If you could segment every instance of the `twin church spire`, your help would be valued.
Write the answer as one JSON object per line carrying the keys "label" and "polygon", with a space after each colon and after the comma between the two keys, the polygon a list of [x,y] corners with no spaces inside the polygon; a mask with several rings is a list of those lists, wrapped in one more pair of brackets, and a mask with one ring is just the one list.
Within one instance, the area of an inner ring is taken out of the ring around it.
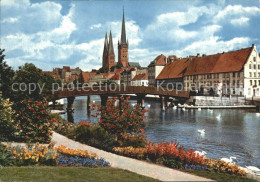
{"label": "twin church spire", "polygon": [[112,33],[110,29],[109,40],[108,42],[107,33],[105,34],[105,38],[103,54],[102,66],[105,67],[107,67],[109,70],[112,66],[119,65],[117,66],[127,67],[128,65],[128,40],[126,39],[125,20],[124,13],[124,9],[123,12],[123,16],[121,34],[121,39],[122,40],[118,41],[118,63],[116,64],[115,60],[115,56],[113,44]]}

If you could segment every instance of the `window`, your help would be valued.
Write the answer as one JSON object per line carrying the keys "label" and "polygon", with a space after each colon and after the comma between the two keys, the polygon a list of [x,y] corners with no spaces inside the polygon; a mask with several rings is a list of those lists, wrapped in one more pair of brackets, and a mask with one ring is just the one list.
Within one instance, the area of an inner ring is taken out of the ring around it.
{"label": "window", "polygon": [[250,71],[249,76],[250,77],[252,77],[252,73]]}
{"label": "window", "polygon": [[260,73],[258,73],[258,78],[260,78]]}
{"label": "window", "polygon": [[258,68],[260,71],[260,64],[258,64]]}
{"label": "window", "polygon": [[256,64],[254,64],[253,67],[253,69],[256,69]]}
{"label": "window", "polygon": [[256,72],[254,72],[254,77],[256,77]]}
{"label": "window", "polygon": [[234,78],[236,74],[234,73],[236,72],[233,72],[233,76]]}
{"label": "window", "polygon": [[240,72],[238,72],[237,75],[237,77],[240,77]]}
{"label": "window", "polygon": [[235,80],[233,80],[233,86],[235,86]]}
{"label": "window", "polygon": [[238,79],[237,83],[237,87],[241,86],[240,85],[240,81]]}
{"label": "window", "polygon": [[257,85],[257,80],[254,80],[254,85]]}
{"label": "window", "polygon": [[258,84],[260,87],[260,80],[258,80]]}
{"label": "window", "polygon": [[250,80],[250,86],[252,86],[252,80]]}
{"label": "window", "polygon": [[256,62],[256,57],[253,58],[254,62]]}
{"label": "window", "polygon": [[251,64],[249,64],[249,69],[251,69]]}

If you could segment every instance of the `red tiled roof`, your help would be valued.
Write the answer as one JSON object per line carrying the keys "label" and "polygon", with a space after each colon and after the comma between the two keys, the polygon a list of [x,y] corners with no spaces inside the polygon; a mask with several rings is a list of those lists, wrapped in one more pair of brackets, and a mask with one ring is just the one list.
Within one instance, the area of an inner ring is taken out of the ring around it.
{"label": "red tiled roof", "polygon": [[48,71],[42,71],[43,74],[46,74],[50,75],[55,79],[61,79],[59,75],[55,74],[54,72]]}
{"label": "red tiled roof", "polygon": [[71,75],[71,79],[74,80],[78,79],[77,78],[77,75]]}
{"label": "red tiled roof", "polygon": [[215,73],[234,72],[241,71],[249,56],[252,50],[252,46],[248,48],[242,49],[235,51],[230,52],[211,55],[201,57],[197,57],[180,59],[171,63],[167,63],[167,64],[161,72],[156,79],[166,79],[179,78],[183,76],[184,75],[193,75],[204,74]]}
{"label": "red tiled roof", "polygon": [[89,82],[89,78],[90,79],[97,74],[95,73],[97,72],[82,72],[82,75],[84,83],[88,83]]}
{"label": "red tiled roof", "polygon": [[139,74],[135,76],[132,80],[132,81],[141,80],[148,80],[148,75],[143,73],[144,74]]}
{"label": "red tiled roof", "polygon": [[113,80],[120,80],[120,75],[116,74],[110,79]]}
{"label": "red tiled roof", "polygon": [[183,58],[185,59],[180,59],[166,64],[166,65],[159,75],[158,75],[156,79],[166,79],[177,78],[181,78],[185,72],[190,62],[188,58]]}
{"label": "red tiled roof", "polygon": [[64,68],[67,72],[71,72],[71,70],[69,66],[63,66],[63,70]]}
{"label": "red tiled roof", "polygon": [[151,62],[149,66],[156,65],[165,65],[166,63],[166,56],[165,56],[162,54],[158,56],[154,59],[155,60]]}
{"label": "red tiled roof", "polygon": [[206,56],[193,58],[185,74],[186,75],[195,75],[202,74],[215,73],[234,72],[241,71],[249,56],[252,50],[252,46],[248,48],[242,49],[235,51]]}

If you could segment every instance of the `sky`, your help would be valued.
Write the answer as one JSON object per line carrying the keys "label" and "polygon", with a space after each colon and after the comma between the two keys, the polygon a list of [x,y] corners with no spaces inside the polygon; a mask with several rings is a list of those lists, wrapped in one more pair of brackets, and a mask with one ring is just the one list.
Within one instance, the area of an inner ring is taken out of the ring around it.
{"label": "sky", "polygon": [[117,62],[117,45],[121,32],[121,27],[123,8],[124,6],[126,23],[126,33],[129,43],[129,62],[138,62],[145,67],[160,54],[169,55],[176,55],[179,57],[186,57],[190,55],[203,54],[214,54],[225,51],[225,52],[239,49],[249,47],[254,43],[260,53],[260,0],[221,0],[217,1],[201,0],[154,0],[150,1],[146,0],[132,1],[107,1],[61,0],[55,1],[21,0],[0,0],[0,6],[1,10],[0,17],[1,26],[0,30],[0,48],[5,50],[5,59],[7,63],[15,69],[28,62],[34,64],[38,67],[44,70],[51,70],[55,67],[69,66],[74,67],[79,67],[84,71],[89,71],[93,69],[99,69],[102,65],[102,55],[104,43],[104,37],[106,32],[112,31],[114,47]]}

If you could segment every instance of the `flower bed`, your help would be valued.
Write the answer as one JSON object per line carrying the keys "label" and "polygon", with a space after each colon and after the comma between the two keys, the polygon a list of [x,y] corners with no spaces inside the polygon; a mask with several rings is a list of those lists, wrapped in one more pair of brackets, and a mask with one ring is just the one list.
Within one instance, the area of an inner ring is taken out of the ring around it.
{"label": "flower bed", "polygon": [[15,165],[19,166],[38,165],[49,165],[54,166],[58,165],[63,166],[78,166],[95,167],[99,167],[110,166],[110,163],[108,162],[103,158],[99,158],[93,153],[81,150],[76,150],[68,148],[61,146],[55,148],[54,149],[52,144],[51,143],[48,147],[44,146],[39,146],[38,144],[33,147],[17,147],[10,150],[12,151],[15,161]]}
{"label": "flower bed", "polygon": [[155,163],[160,163],[172,168],[188,169],[205,170],[224,173],[233,174],[240,176],[245,176],[246,172],[242,170],[237,166],[233,164],[229,164],[223,161],[204,158],[204,157],[197,154],[191,150],[185,151],[182,146],[178,147],[178,142],[164,143],[166,142],[151,144],[153,143],[149,142],[145,148],[123,147],[116,147],[112,149],[115,153],[129,157],[146,160],[149,160]]}

